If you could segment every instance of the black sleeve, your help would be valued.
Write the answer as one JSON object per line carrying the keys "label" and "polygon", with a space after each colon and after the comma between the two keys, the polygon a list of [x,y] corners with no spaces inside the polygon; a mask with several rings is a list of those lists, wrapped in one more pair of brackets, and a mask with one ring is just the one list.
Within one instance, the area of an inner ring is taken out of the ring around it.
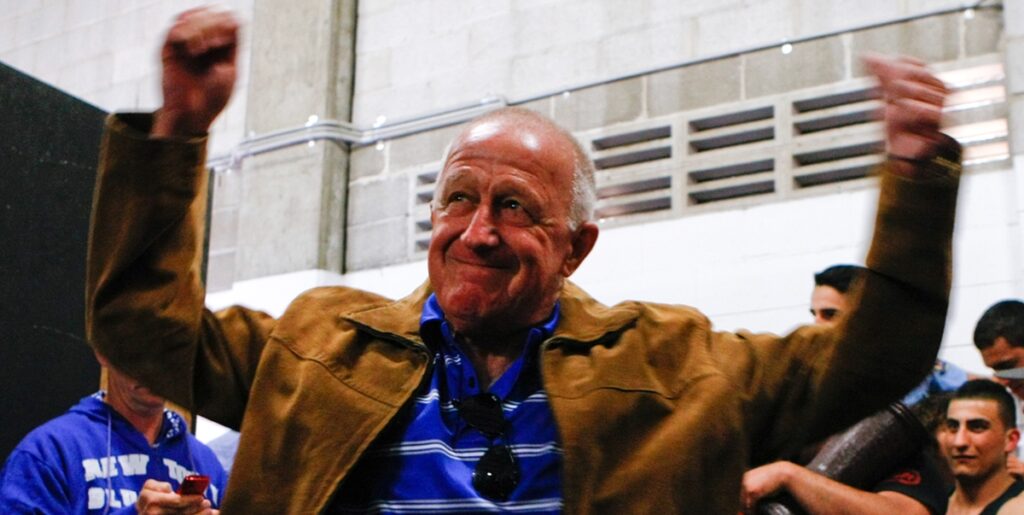
{"label": "black sleeve", "polygon": [[932,514],[941,515],[946,513],[948,500],[954,489],[955,485],[950,474],[943,470],[944,465],[938,455],[930,450],[923,450],[909,458],[900,466],[893,470],[892,474],[874,487],[873,492],[891,491],[903,494],[923,504]]}

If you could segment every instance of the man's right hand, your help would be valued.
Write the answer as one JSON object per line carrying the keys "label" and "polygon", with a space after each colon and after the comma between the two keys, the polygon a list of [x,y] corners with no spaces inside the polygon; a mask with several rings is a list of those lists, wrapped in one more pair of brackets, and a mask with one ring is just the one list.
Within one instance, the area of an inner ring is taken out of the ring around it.
{"label": "man's right hand", "polygon": [[219,514],[219,510],[212,510],[210,501],[205,499],[200,495],[180,495],[174,492],[169,483],[149,479],[144,484],[136,503],[136,510],[141,515],[174,514],[186,514],[215,515]]}
{"label": "man's right hand", "polygon": [[151,132],[155,136],[192,136],[205,134],[216,117],[226,105],[234,87],[237,71],[236,59],[239,24],[232,12],[223,9],[206,7],[189,10],[181,14],[170,29],[161,51],[163,72],[162,87],[164,100],[163,107],[157,112]]}

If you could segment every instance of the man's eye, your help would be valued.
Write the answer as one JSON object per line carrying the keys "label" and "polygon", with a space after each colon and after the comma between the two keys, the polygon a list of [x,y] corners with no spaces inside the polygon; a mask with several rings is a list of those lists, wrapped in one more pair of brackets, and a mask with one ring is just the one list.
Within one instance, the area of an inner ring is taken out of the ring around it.
{"label": "man's eye", "polygon": [[461,192],[457,192],[448,196],[447,203],[457,202],[464,201],[468,199],[467,195]]}
{"label": "man's eye", "polygon": [[518,226],[527,226],[534,223],[531,211],[518,200],[511,198],[501,200],[499,205],[501,210],[501,219],[507,223]]}
{"label": "man's eye", "polygon": [[989,424],[985,421],[968,421],[967,426],[968,430],[972,432],[984,432],[989,428]]}
{"label": "man's eye", "polygon": [[821,317],[825,320],[831,320],[835,318],[838,314],[838,309],[826,308],[820,310]]}

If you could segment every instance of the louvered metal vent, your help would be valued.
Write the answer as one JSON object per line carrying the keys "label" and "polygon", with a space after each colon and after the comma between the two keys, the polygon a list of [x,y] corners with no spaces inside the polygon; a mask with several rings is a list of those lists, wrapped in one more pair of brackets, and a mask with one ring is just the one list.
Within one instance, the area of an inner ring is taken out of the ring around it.
{"label": "louvered metal vent", "polygon": [[763,106],[690,120],[688,125],[690,129],[690,152],[697,153],[728,148],[773,139],[775,135],[775,129],[773,121],[774,113],[774,106]]}
{"label": "louvered metal vent", "polygon": [[704,204],[775,192],[774,182],[775,158],[764,156],[763,151],[754,155],[730,156],[734,159],[744,159],[723,164],[720,160],[714,161],[714,165],[704,166],[688,171],[686,175],[690,182],[685,194],[689,205]]}
{"label": "louvered metal vent", "polygon": [[619,216],[665,210],[671,208],[671,197],[667,196],[660,197],[613,205],[602,207],[597,209],[595,215],[599,219],[603,219]]}
{"label": "louvered metal vent", "polygon": [[794,114],[794,128],[796,134],[805,134],[834,129],[870,122],[874,119],[878,103],[874,102],[878,97],[877,91],[873,88],[863,88],[843,92],[823,95],[797,100],[792,103]]}
{"label": "louvered metal vent", "polygon": [[692,120],[688,123],[692,132],[699,132],[764,120],[771,119],[774,115],[774,110],[773,106],[764,106],[751,109],[717,115]]}
{"label": "louvered metal vent", "polygon": [[416,177],[416,186],[415,190],[416,204],[421,205],[429,204],[433,197],[434,190],[439,173],[438,169],[434,169],[420,173]]}
{"label": "louvered metal vent", "polygon": [[412,238],[416,252],[423,252],[429,247],[432,225],[430,218],[429,205],[433,198],[434,191],[440,172],[439,168],[431,168],[416,174],[414,184],[414,196]]}
{"label": "louvered metal vent", "polygon": [[799,113],[803,113],[840,106],[858,103],[864,101],[878,99],[878,92],[873,88],[857,88],[852,90],[836,93],[822,95],[794,101],[793,104],[794,110]]}
{"label": "louvered metal vent", "polygon": [[671,209],[672,205],[671,185],[672,181],[670,172],[661,163],[673,157],[671,139],[673,132],[671,124],[647,125],[602,136],[591,140],[591,146],[595,153],[594,160],[595,167],[599,172],[598,204],[594,214],[599,218],[604,219]]}
{"label": "louvered metal vent", "polygon": [[688,173],[689,178],[697,183],[743,176],[756,173],[765,172],[771,172],[774,168],[774,159],[764,159],[755,161],[738,163],[692,171]]}
{"label": "louvered metal vent", "polygon": [[592,145],[595,150],[602,150],[671,137],[671,126],[666,125],[598,138],[593,140]]}
{"label": "louvered metal vent", "polygon": [[596,154],[594,158],[594,165],[597,170],[603,170],[622,167],[666,159],[672,157],[672,146],[668,140],[672,134],[670,125],[663,125],[619,133],[594,139],[591,144]]}
{"label": "louvered metal vent", "polygon": [[689,196],[691,200],[698,204],[737,198],[759,194],[770,193],[774,192],[774,182],[771,180],[765,180],[736,185],[690,192]]}
{"label": "louvered metal vent", "polygon": [[848,158],[872,154],[883,150],[883,142],[879,140],[875,140],[852,145],[838,146],[812,151],[794,154],[794,159],[798,164],[802,166],[840,160]]}
{"label": "louvered metal vent", "polygon": [[844,89],[810,96],[805,95],[799,96],[792,101],[793,118],[792,125],[794,142],[792,180],[793,187],[797,189],[859,179],[869,176],[881,158],[879,154],[883,148],[880,130],[875,123],[877,110],[881,107],[876,89],[864,81],[859,81]]}
{"label": "louvered metal vent", "polygon": [[671,184],[671,178],[667,176],[662,176],[643,180],[611,185],[603,187],[598,190],[598,198],[602,199],[652,191],[662,189],[670,188]]}
{"label": "louvered metal vent", "polygon": [[800,187],[804,187],[813,186],[857,179],[869,176],[872,172],[877,164],[882,161],[880,157],[865,164],[855,165],[844,168],[836,168],[823,171],[794,176],[795,183]]}
{"label": "louvered metal vent", "polygon": [[671,157],[671,145],[667,145],[651,148],[634,150],[611,156],[594,159],[594,165],[598,170],[602,170],[653,161]]}
{"label": "louvered metal vent", "polygon": [[672,197],[671,193],[672,179],[667,170],[656,170],[643,173],[630,175],[613,183],[602,185],[598,190],[599,203],[594,215],[600,219],[605,219],[641,213],[671,209],[672,205]]}
{"label": "louvered metal vent", "polygon": [[[786,198],[798,191],[814,188],[832,192],[828,187],[869,178],[882,159],[882,126],[872,116],[882,105],[871,82],[864,77],[839,83],[762,98],[745,100],[738,105],[705,106],[694,111],[674,113],[655,119],[647,118],[595,130],[578,135],[593,151],[598,189],[596,216],[607,222],[634,223],[715,208],[735,200],[745,203]],[[964,164],[971,170],[1010,166],[1004,72],[997,53],[960,62],[935,65],[952,92],[946,106],[947,133],[964,145]],[[420,253],[430,247],[429,203],[438,174],[436,166],[430,170],[418,169],[413,172],[413,220],[410,227],[413,252]]]}

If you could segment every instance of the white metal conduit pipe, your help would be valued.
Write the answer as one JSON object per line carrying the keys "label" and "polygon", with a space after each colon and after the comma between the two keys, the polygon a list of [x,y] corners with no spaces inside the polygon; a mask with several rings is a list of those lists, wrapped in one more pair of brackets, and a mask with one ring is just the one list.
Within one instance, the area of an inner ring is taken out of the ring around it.
{"label": "white metal conduit pipe", "polygon": [[216,156],[207,160],[207,168],[215,171],[236,169],[246,158],[293,146],[324,140],[358,146],[362,146],[464,122],[490,111],[509,105],[517,105],[545,98],[676,68],[727,58],[781,46],[786,46],[828,37],[953,13],[961,12],[972,18],[976,9],[1002,9],[1002,2],[986,0],[978,0],[958,7],[942,9],[842,30],[822,33],[804,37],[686,61],[667,66],[593,82],[509,102],[502,96],[485,97],[477,103],[452,109],[434,112],[415,117],[386,124],[382,123],[368,129],[361,129],[350,123],[333,120],[320,120],[314,114],[304,126],[280,130],[242,140],[227,154]]}
{"label": "white metal conduit pipe", "polygon": [[207,167],[216,171],[236,168],[245,158],[289,147],[322,140],[361,146],[463,122],[509,104],[503,97],[489,97],[480,100],[477,104],[429,114],[385,125],[376,126],[369,129],[361,129],[349,123],[332,120],[320,120],[314,114],[304,126],[275,131],[243,140],[227,154],[214,157],[207,160]]}

